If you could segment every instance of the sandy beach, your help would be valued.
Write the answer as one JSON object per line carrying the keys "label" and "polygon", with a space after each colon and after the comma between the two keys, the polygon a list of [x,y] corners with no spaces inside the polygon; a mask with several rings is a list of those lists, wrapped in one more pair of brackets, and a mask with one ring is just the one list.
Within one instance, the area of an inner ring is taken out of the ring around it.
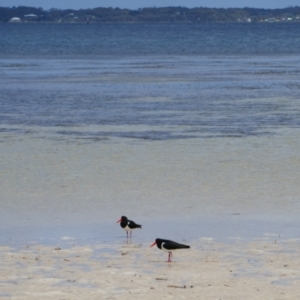
{"label": "sandy beach", "polygon": [[70,245],[64,248],[38,245],[28,245],[18,249],[2,246],[0,250],[1,259],[0,284],[1,291],[0,295],[2,299],[134,299],[154,299],[158,298],[174,299],[300,299],[299,292],[300,277],[299,240],[284,240],[275,236],[262,239],[256,239],[250,242],[234,241],[230,243],[219,243],[211,239],[200,239],[191,243],[191,250],[173,252],[173,263],[166,263],[167,254],[146,244],[124,243],[117,245],[109,245],[99,244],[82,246]]}

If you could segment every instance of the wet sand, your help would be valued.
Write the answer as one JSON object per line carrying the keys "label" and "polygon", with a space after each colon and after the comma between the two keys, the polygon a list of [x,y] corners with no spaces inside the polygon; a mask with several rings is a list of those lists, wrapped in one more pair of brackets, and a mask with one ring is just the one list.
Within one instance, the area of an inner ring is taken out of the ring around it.
{"label": "wet sand", "polygon": [[258,218],[297,218],[300,212],[299,198],[300,190],[299,180],[300,176],[300,132],[296,129],[282,129],[272,136],[240,138],[219,138],[148,142],[131,139],[111,139],[105,142],[92,141],[70,136],[61,138],[51,129],[40,128],[37,132],[29,127],[27,134],[1,133],[1,165],[0,178],[1,182],[2,206],[0,228],[47,225],[66,225],[94,223],[114,220],[124,214],[141,219],[166,218],[183,218],[187,216],[227,215],[239,214],[243,217],[254,216]]}

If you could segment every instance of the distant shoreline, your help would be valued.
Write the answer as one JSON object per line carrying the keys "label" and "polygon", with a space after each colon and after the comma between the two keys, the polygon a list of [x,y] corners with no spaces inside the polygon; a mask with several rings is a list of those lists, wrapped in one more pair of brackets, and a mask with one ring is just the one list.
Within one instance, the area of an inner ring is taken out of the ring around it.
{"label": "distant shoreline", "polygon": [[115,8],[106,8],[100,7],[92,9],[84,9],[78,10],[68,9],[62,10],[53,8],[49,10],[44,10],[40,8],[21,6],[17,7],[0,7],[0,22],[23,23],[37,23],[66,23],[70,24],[89,23],[266,23],[300,23],[300,7],[296,6],[279,9],[237,8],[231,8],[225,9],[198,7],[194,8],[178,7],[158,7],[144,8],[135,10]]}
{"label": "distant shoreline", "polygon": [[83,21],[81,22],[69,22],[47,21],[24,21],[22,20],[18,22],[12,22],[8,21],[4,22],[4,21],[0,22],[0,24],[26,24],[30,25],[35,24],[56,24],[67,25],[65,24],[72,25],[81,25],[110,24],[128,25],[131,24],[168,24],[173,25],[178,24],[176,25],[189,24],[193,25],[208,24],[230,24],[234,25],[249,24],[249,26],[256,24],[267,24],[265,25],[274,24],[283,24],[281,25],[288,24],[300,24],[300,20],[299,22],[220,22],[195,22],[174,22],[168,21],[146,22],[137,21],[131,22],[120,22],[116,21],[106,22],[90,22],[88,23]]}

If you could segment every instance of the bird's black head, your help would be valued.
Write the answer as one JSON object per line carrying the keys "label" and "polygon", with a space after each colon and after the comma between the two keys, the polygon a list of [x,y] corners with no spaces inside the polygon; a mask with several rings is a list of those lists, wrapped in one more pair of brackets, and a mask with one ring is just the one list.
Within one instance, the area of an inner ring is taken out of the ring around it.
{"label": "bird's black head", "polygon": [[149,247],[151,247],[155,245],[157,245],[158,248],[161,249],[161,246],[164,241],[163,239],[157,238],[154,243]]}
{"label": "bird's black head", "polygon": [[122,222],[120,223],[122,224],[127,223],[128,220],[126,216],[122,216],[116,223]]}
{"label": "bird's black head", "polygon": [[162,243],[165,241],[163,239],[157,238],[156,241],[156,243],[159,249],[160,248],[161,250]]}

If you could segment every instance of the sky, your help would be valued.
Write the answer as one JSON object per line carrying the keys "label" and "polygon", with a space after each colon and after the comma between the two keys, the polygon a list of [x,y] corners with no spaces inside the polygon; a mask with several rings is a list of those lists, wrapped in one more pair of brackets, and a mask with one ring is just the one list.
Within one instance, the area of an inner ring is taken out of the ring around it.
{"label": "sky", "polygon": [[46,10],[51,8],[66,9],[68,8],[73,9],[102,7],[115,7],[132,9],[136,9],[146,7],[151,7],[180,6],[192,8],[193,7],[206,7],[227,8],[231,7],[238,8],[248,7],[257,8],[268,8],[272,9],[277,8],[284,8],[290,6],[300,6],[300,0],[224,0],[0,0],[0,6],[4,7],[21,6],[41,7]]}

